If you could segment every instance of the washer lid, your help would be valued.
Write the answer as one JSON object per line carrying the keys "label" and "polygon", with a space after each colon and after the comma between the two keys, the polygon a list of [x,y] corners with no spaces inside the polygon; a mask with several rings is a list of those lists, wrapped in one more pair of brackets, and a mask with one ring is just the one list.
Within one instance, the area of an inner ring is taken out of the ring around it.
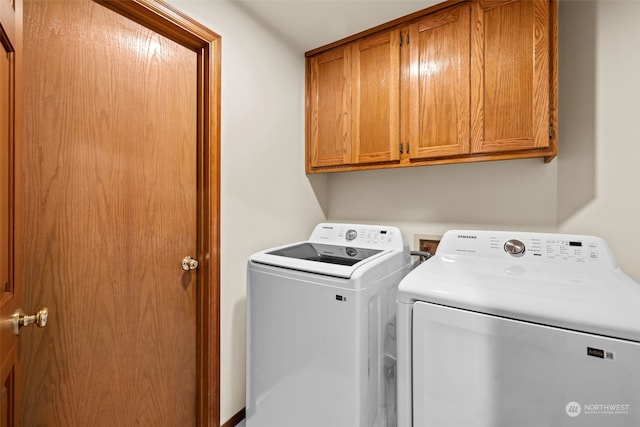
{"label": "washer lid", "polygon": [[320,223],[315,227],[307,241],[265,250],[252,255],[249,259],[253,262],[290,269],[342,278],[351,278],[358,268],[366,265],[371,261],[379,259],[387,254],[408,252],[408,248],[405,244],[401,232],[397,227],[374,225],[332,223]]}
{"label": "washer lid", "polygon": [[292,245],[271,249],[252,255],[250,259],[252,262],[301,271],[343,278],[350,278],[357,269],[368,262],[391,252],[382,250],[323,244],[311,242],[301,242]]}
{"label": "washer lid", "polygon": [[[640,342],[640,285],[616,267],[612,255],[604,242],[597,239],[598,263],[580,260],[584,251],[580,251],[580,257],[557,257],[557,241],[566,242],[569,249],[571,242],[593,241],[594,237],[536,234],[540,246],[526,256],[516,257],[510,254],[511,247],[502,248],[506,242],[515,239],[526,242],[531,235],[519,236],[515,233],[495,232],[488,238],[481,232],[453,232],[465,239],[464,250],[451,250],[462,246],[447,244],[444,237],[435,256],[412,271],[400,282],[397,301],[407,303],[423,301],[552,326]],[[495,241],[500,250],[485,252],[478,248]]]}
{"label": "washer lid", "polygon": [[274,255],[303,260],[321,262],[329,264],[333,264],[351,266],[383,251],[381,250],[349,247],[306,242],[272,251],[266,253],[269,255]]}

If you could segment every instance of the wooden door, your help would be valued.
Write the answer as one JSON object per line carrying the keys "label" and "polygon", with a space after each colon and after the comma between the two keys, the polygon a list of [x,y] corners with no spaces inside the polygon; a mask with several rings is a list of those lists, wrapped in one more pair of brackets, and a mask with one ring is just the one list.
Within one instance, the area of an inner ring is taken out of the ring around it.
{"label": "wooden door", "polygon": [[354,163],[360,164],[399,161],[400,154],[400,30],[393,30],[374,35],[353,43],[352,76],[353,91],[352,102],[353,115],[352,124],[353,145],[352,146]]}
{"label": "wooden door", "polygon": [[[170,38],[150,28],[167,28],[166,22],[146,22],[145,26],[92,1],[27,0],[25,4],[25,176],[25,249],[24,276],[26,305],[43,304],[50,308],[50,324],[42,331],[28,330],[24,332],[24,424],[32,426],[173,426],[218,425],[219,417],[214,401],[216,381],[208,375],[215,370],[218,356],[210,351],[217,342],[209,320],[218,318],[214,312],[217,265],[217,146],[210,127],[217,124],[217,104],[208,100],[219,88],[202,76],[217,72],[205,52],[191,44],[192,32],[172,33]],[[128,8],[127,16],[140,16],[156,6],[154,2],[136,1],[113,6]],[[200,268],[188,272],[181,269],[181,260],[188,255],[200,260]]]}
{"label": "wooden door", "polygon": [[14,332],[13,314],[22,306],[21,266],[21,217],[19,208],[21,194],[19,177],[15,173],[15,167],[21,163],[22,117],[22,0],[2,0],[0,4],[0,200],[0,427],[11,427],[20,424],[21,404],[21,367],[19,355],[19,341]]}
{"label": "wooden door", "polygon": [[551,28],[549,0],[518,1],[514,0],[475,0],[472,7],[472,72],[471,76],[472,98],[472,153],[491,153],[545,148],[550,146],[550,46]]}
{"label": "wooden door", "polygon": [[461,5],[431,14],[411,24],[409,28],[410,43],[406,46],[409,52],[409,79],[404,81],[403,92],[409,99],[409,110],[406,118],[409,122],[409,151],[411,159],[420,159],[468,154],[470,143],[470,90],[469,86],[470,72],[469,56],[470,52],[470,5],[466,3]]}
{"label": "wooden door", "polygon": [[309,98],[307,102],[307,130],[308,156],[307,169],[322,167],[347,165],[351,163],[351,146],[352,142],[351,125],[351,46],[347,45],[338,47],[310,58],[308,62],[309,66],[307,73]]}

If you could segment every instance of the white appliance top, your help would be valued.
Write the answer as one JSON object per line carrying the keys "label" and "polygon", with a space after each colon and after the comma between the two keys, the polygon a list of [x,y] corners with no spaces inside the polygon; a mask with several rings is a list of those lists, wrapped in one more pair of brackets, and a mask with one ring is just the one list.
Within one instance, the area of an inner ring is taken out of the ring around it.
{"label": "white appliance top", "polygon": [[516,232],[453,230],[445,233],[434,256],[410,272],[399,285],[398,302],[405,303],[423,301],[516,319],[640,342],[640,285],[619,269],[609,248],[604,240],[593,236]]}
{"label": "white appliance top", "polygon": [[400,230],[395,227],[375,225],[320,223],[315,227],[308,240],[259,252],[251,256],[250,261],[290,269],[344,278],[350,278],[356,270],[375,260],[393,253],[401,253],[406,249]]}

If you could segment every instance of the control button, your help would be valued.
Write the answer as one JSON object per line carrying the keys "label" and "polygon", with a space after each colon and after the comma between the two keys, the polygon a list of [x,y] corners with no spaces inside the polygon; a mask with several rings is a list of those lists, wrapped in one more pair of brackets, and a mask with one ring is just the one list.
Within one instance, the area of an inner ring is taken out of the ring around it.
{"label": "control button", "polygon": [[354,229],[348,229],[345,235],[346,240],[349,241],[355,240],[358,234],[356,230]]}
{"label": "control button", "polygon": [[504,251],[515,257],[519,257],[523,256],[525,251],[525,247],[524,243],[516,239],[512,239],[507,241],[504,245]]}

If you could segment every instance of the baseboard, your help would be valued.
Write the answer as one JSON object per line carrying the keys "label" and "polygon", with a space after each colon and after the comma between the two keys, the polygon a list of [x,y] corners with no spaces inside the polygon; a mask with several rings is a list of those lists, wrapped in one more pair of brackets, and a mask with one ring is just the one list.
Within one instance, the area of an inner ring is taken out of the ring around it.
{"label": "baseboard", "polygon": [[243,420],[245,419],[245,408],[243,408],[220,427],[234,427],[238,424]]}

